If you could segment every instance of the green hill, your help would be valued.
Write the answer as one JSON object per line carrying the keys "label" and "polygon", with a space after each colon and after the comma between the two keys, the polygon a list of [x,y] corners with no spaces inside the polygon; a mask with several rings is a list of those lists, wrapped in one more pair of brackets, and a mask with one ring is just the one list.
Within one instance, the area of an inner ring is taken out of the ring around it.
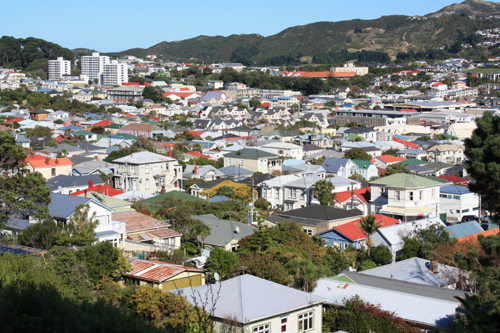
{"label": "green hill", "polygon": [[162,42],[147,49],[136,48],[113,54],[114,56],[131,55],[143,57],[149,54],[162,55],[164,59],[170,59],[176,61],[194,61],[205,62],[228,61],[252,64],[264,63],[274,65],[280,65],[299,62],[307,57],[320,57],[326,54],[343,50],[353,52],[362,50],[387,52],[393,59],[399,52],[422,51],[444,47],[449,47],[457,43],[464,43],[479,29],[492,28],[500,26],[500,19],[483,19],[500,11],[500,4],[484,1],[468,0],[462,3],[451,5],[424,17],[412,17],[396,15],[382,17],[374,20],[354,20],[335,22],[320,22],[289,28],[267,38],[257,34],[222,36],[202,36],[182,41]]}

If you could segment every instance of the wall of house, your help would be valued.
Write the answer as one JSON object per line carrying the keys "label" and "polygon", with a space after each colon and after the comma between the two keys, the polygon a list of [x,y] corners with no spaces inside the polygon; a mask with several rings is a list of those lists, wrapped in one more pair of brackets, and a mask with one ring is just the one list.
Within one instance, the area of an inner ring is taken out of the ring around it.
{"label": "wall of house", "polygon": [[159,285],[159,288],[164,291],[179,289],[201,286],[205,284],[205,274],[196,272],[183,272],[168,280]]}
{"label": "wall of house", "polygon": [[461,194],[456,194],[440,193],[440,214],[447,213],[447,221],[452,222],[460,222],[464,215],[474,215],[479,216],[479,199],[478,195],[474,193]]}
{"label": "wall of house", "polygon": [[29,164],[28,163],[27,168],[32,172],[36,171],[41,173],[44,177],[47,180],[59,175],[71,175],[72,173],[72,165],[64,165],[54,166],[40,167],[35,169]]}

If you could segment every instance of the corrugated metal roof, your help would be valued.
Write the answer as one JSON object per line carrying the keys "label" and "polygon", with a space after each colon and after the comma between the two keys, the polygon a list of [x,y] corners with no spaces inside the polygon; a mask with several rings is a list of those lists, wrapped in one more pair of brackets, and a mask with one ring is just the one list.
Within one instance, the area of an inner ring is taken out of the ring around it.
{"label": "corrugated metal roof", "polygon": [[288,287],[247,274],[214,284],[206,285],[194,288],[187,288],[182,290],[182,295],[186,297],[191,303],[194,303],[194,296],[205,300],[205,297],[219,296],[213,316],[219,318],[232,318],[241,323],[253,322],[262,319],[269,318],[303,308],[308,308],[327,300],[323,297],[301,291]]}
{"label": "corrugated metal roof", "polygon": [[205,272],[202,270],[190,267],[172,264],[164,262],[149,260],[150,261],[141,260],[137,260],[131,263],[132,271],[128,272],[125,276],[138,279],[152,282],[157,283],[161,283],[181,273],[186,271],[193,272]]}
{"label": "corrugated metal roof", "polygon": [[460,223],[453,225],[447,226],[446,229],[452,238],[460,238],[468,236],[479,233],[484,231],[478,223],[474,221],[470,221],[466,222]]}

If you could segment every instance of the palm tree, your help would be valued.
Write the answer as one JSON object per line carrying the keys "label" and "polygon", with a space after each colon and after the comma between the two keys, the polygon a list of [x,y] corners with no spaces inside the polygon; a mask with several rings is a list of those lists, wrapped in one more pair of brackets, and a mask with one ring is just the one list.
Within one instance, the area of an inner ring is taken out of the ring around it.
{"label": "palm tree", "polygon": [[365,217],[361,217],[359,227],[364,231],[368,238],[366,242],[368,246],[368,256],[370,256],[370,251],[373,244],[373,239],[372,241],[371,235],[377,231],[382,225],[382,221],[381,220],[377,221],[374,215],[369,215]]}
{"label": "palm tree", "polygon": [[197,239],[199,244],[200,250],[200,255],[202,255],[202,250],[204,246],[204,242],[205,238],[209,236],[211,234],[211,230],[209,226],[203,223],[198,223],[191,228],[191,235]]}

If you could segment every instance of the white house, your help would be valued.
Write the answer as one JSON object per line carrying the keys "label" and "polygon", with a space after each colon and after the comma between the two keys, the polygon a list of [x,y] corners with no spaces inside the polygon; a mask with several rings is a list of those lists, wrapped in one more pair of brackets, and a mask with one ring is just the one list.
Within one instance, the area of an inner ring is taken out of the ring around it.
{"label": "white house", "polygon": [[470,191],[467,187],[456,185],[451,185],[447,186],[440,187],[440,214],[447,214],[447,220],[451,222],[460,222],[464,215],[474,215],[479,216],[479,198],[477,194]]}

